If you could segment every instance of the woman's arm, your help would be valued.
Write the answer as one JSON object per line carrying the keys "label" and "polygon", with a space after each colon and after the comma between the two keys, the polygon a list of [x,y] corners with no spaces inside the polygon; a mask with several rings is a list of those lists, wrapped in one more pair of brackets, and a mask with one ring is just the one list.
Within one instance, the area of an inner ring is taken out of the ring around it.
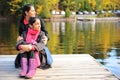
{"label": "woman's arm", "polygon": [[41,24],[41,30],[45,33],[45,37],[46,35],[49,41],[49,38],[48,31],[47,31],[43,20],[40,18]]}
{"label": "woman's arm", "polygon": [[23,39],[22,39],[16,42],[16,50],[19,50],[19,45],[21,45],[25,43]]}

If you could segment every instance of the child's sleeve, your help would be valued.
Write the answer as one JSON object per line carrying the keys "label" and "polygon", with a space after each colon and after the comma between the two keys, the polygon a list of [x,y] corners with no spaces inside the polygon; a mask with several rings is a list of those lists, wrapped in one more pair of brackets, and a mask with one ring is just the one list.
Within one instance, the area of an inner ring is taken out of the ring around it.
{"label": "child's sleeve", "polygon": [[25,41],[23,39],[16,42],[16,50],[18,50],[19,52],[20,48],[20,45],[25,43]]}

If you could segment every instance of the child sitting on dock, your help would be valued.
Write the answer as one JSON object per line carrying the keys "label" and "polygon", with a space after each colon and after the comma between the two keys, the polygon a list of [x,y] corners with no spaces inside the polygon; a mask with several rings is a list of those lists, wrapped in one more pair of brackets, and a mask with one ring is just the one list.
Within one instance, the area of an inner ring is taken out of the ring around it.
{"label": "child sitting on dock", "polygon": [[36,68],[40,66],[41,63],[40,62],[39,54],[45,51],[44,50],[45,45],[43,41],[42,40],[43,36],[45,36],[45,34],[42,30],[41,32],[41,27],[39,18],[37,17],[31,17],[29,20],[29,27],[27,31],[24,31],[22,35],[23,39],[17,42],[16,44],[16,48],[21,54],[21,58],[20,62],[21,66],[22,69],[20,73],[20,77],[31,78],[35,75],[36,69]]}

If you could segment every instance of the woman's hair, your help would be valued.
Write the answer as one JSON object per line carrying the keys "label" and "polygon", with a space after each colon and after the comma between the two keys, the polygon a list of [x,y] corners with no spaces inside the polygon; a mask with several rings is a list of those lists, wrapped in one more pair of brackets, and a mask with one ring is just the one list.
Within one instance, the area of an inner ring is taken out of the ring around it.
{"label": "woman's hair", "polygon": [[34,6],[31,4],[25,4],[27,5],[23,6],[22,11],[22,17],[20,21],[21,23],[23,21],[25,16],[26,16],[25,11],[29,12],[28,11],[30,10],[31,6]]}
{"label": "woman's hair", "polygon": [[30,17],[29,22],[30,25],[34,25],[32,24],[35,23],[36,19],[39,19],[39,17]]}

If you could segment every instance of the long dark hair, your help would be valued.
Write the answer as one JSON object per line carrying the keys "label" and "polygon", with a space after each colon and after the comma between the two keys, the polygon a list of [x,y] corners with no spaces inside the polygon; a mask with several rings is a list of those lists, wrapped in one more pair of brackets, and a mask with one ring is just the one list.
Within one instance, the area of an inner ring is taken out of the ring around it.
{"label": "long dark hair", "polygon": [[31,4],[25,4],[27,5],[23,6],[22,11],[22,16],[20,22],[23,22],[25,15],[26,17],[25,11],[29,12],[28,11],[30,10],[31,6],[34,6]]}
{"label": "long dark hair", "polygon": [[33,25],[34,22],[35,24],[36,18],[37,17],[30,17],[29,20],[29,24],[32,25]]}
{"label": "long dark hair", "polygon": [[30,17],[29,22],[30,25],[34,25],[32,24],[35,23],[37,18],[38,19],[40,20],[39,17],[35,16],[37,17]]}

